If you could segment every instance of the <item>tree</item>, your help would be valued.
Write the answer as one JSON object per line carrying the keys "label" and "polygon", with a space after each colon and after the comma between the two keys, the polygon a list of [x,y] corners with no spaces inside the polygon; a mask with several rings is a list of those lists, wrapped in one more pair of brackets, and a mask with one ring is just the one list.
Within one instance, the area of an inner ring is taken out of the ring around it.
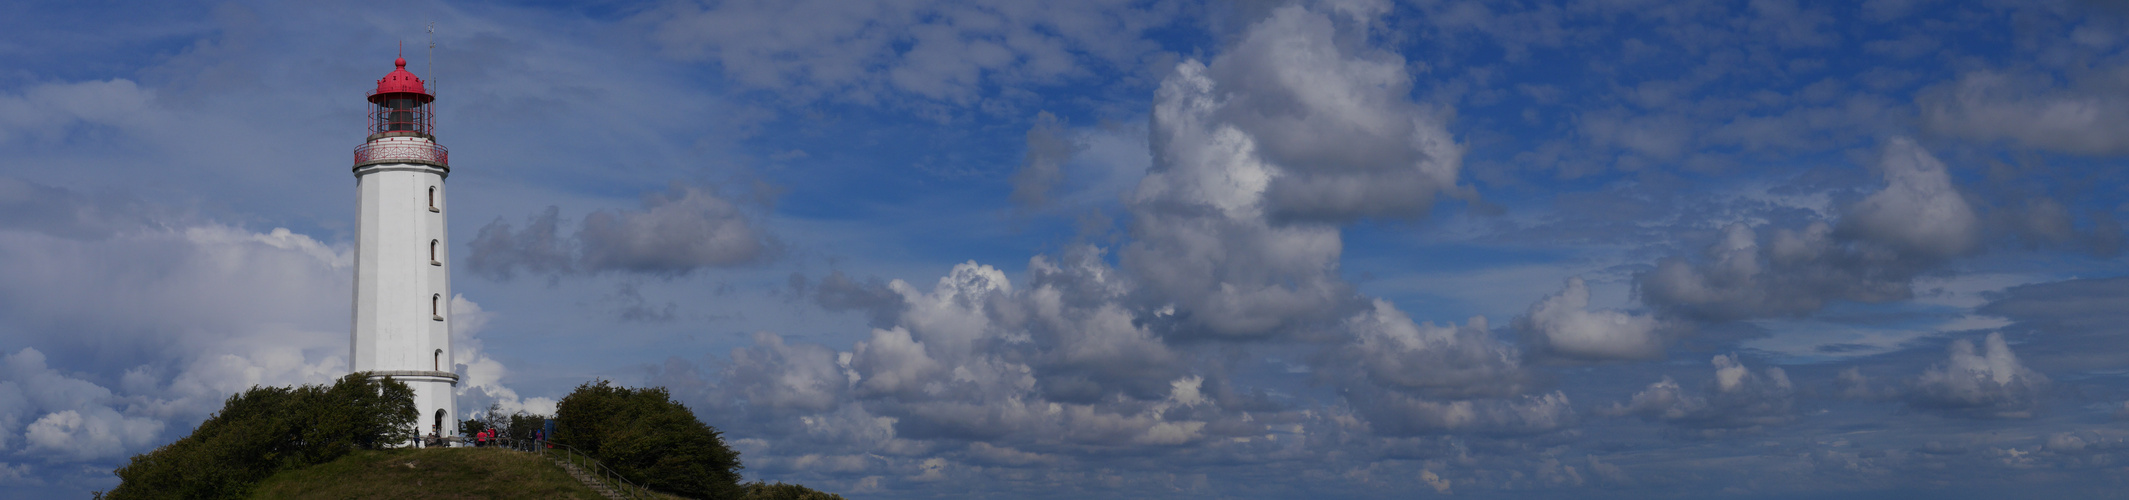
{"label": "tree", "polygon": [[331,461],[357,449],[375,449],[397,445],[413,440],[418,416],[413,403],[413,390],[405,384],[388,379],[370,379],[368,373],[353,373],[328,386],[256,387],[228,398],[223,409],[211,416],[189,435],[148,453],[132,457],[128,464],[114,471],[122,482],[103,498],[114,500],[165,498],[241,498],[253,484],[277,472]]}
{"label": "tree", "polygon": [[482,431],[488,429],[486,422],[480,419],[466,419],[461,422],[459,429],[462,435],[466,439],[472,439]]}
{"label": "tree", "polygon": [[546,421],[552,417],[528,413],[522,410],[512,413],[503,413],[499,404],[492,404],[480,417],[467,419],[461,422],[460,431],[465,438],[470,440],[483,430],[494,430],[498,432],[497,437],[506,437],[516,439],[531,439],[534,435],[534,431],[544,428]]}
{"label": "tree", "polygon": [[817,491],[798,484],[772,483],[757,482],[744,484],[746,495],[745,500],[845,500],[839,495]]}
{"label": "tree", "polygon": [[718,430],[698,420],[689,408],[673,400],[664,388],[619,388],[604,380],[581,385],[558,404],[555,440],[586,453],[630,480],[656,490],[697,498],[738,499],[747,495],[739,483],[741,464],[737,453],[725,445]]}

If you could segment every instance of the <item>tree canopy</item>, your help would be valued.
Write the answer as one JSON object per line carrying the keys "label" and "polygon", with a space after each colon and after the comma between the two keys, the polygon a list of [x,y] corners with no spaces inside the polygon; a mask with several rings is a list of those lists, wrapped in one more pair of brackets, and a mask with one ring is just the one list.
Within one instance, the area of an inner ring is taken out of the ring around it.
{"label": "tree canopy", "polygon": [[588,454],[633,482],[660,491],[697,498],[743,498],[748,492],[741,486],[739,454],[726,446],[718,430],[698,420],[692,411],[672,398],[664,388],[627,388],[601,381],[583,384],[558,403],[555,440]]}
{"label": "tree canopy", "polygon": [[244,496],[253,484],[277,472],[332,461],[358,449],[374,449],[397,445],[414,439],[417,416],[411,387],[390,379],[372,379],[365,371],[344,376],[330,386],[256,387],[230,397],[222,410],[212,415],[188,436],[132,459],[116,471],[122,482],[104,497],[113,500],[176,498],[235,498]]}

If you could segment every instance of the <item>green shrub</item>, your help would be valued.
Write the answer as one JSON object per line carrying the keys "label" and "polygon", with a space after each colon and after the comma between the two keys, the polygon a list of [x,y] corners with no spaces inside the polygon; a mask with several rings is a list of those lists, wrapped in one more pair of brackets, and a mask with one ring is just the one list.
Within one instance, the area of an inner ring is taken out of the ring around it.
{"label": "green shrub", "polygon": [[192,434],[150,452],[130,458],[129,464],[114,471],[122,482],[103,498],[114,500],[174,498],[235,498],[243,496],[254,483],[279,471],[332,461],[357,449],[378,449],[412,440],[417,417],[411,388],[397,381],[370,379],[367,373],[353,373],[328,386],[257,387],[230,397],[221,411],[209,417]]}
{"label": "green shrub", "polygon": [[845,500],[839,495],[817,491],[798,484],[770,483],[757,482],[744,484],[745,500]]}
{"label": "green shrub", "polygon": [[690,409],[675,401],[664,388],[633,389],[613,386],[605,380],[581,385],[557,405],[555,440],[592,456],[631,481],[659,491],[696,498],[737,499],[745,495],[738,472],[742,467],[737,453],[725,445],[718,430],[699,421]]}

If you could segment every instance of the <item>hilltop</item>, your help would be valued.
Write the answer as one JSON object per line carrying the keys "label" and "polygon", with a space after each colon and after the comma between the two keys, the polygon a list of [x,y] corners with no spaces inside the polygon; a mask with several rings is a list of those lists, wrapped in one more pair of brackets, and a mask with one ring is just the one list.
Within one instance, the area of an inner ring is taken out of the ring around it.
{"label": "hilltop", "polygon": [[331,498],[357,499],[454,498],[541,498],[599,500],[603,498],[540,455],[488,448],[362,450],[323,464],[280,472],[259,483],[251,494],[256,499]]}

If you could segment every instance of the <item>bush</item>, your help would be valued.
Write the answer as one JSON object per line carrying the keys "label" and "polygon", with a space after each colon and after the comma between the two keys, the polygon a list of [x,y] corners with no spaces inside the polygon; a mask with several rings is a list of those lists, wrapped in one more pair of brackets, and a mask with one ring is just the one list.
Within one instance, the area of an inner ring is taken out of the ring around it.
{"label": "bush", "polygon": [[664,388],[633,389],[613,386],[605,380],[581,385],[557,405],[555,441],[578,449],[632,481],[658,491],[698,498],[739,499],[747,493],[739,484],[741,464],[737,453],[725,445],[718,430],[699,421],[687,407],[673,400]]}
{"label": "bush", "polygon": [[798,484],[775,483],[771,484],[758,481],[744,485],[746,500],[845,500],[839,495],[817,491]]}
{"label": "bush", "polygon": [[128,464],[114,471],[122,482],[104,497],[113,500],[168,498],[234,498],[243,496],[254,483],[279,471],[332,461],[357,449],[379,449],[413,440],[418,416],[412,401],[413,389],[398,381],[370,379],[367,373],[355,373],[343,377],[330,386],[257,387],[230,397],[221,411],[209,417],[192,434],[150,452],[133,457]]}

